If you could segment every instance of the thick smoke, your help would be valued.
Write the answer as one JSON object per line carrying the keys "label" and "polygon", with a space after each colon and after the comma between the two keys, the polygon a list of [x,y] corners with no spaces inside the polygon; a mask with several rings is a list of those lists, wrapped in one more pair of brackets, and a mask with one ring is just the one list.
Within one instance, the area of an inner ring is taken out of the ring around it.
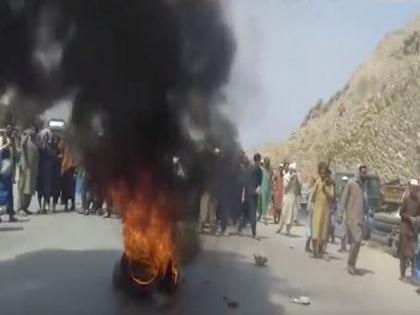
{"label": "thick smoke", "polygon": [[[32,100],[39,111],[49,107],[55,100],[71,94],[74,98],[71,126],[71,136],[97,189],[105,192],[110,183],[117,182],[133,183],[146,172],[151,175],[151,183],[158,189],[176,190],[180,187],[200,187],[213,171],[214,167],[221,168],[237,154],[236,130],[219,109],[225,100],[223,89],[228,80],[235,47],[232,34],[226,23],[218,1],[211,0],[0,0],[0,80],[2,87],[14,87],[23,98]],[[178,157],[181,165],[174,167],[174,157]],[[222,152],[214,155],[216,147]]]}

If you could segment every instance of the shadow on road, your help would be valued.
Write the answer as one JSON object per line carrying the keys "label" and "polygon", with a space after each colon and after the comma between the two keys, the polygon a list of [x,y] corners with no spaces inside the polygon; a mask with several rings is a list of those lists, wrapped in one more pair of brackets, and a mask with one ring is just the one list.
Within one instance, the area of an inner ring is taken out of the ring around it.
{"label": "shadow on road", "polygon": [[21,226],[0,226],[0,233],[3,232],[8,232],[21,231],[25,229]]}
{"label": "shadow on road", "polygon": [[[287,295],[290,293],[285,285],[285,280],[272,278],[269,268],[258,268],[251,264],[248,258],[225,252],[205,251],[201,253],[195,262],[182,270],[183,281],[171,308],[158,311],[153,305],[129,298],[114,289],[112,285],[112,272],[115,262],[120,258],[121,252],[114,250],[67,251],[64,250],[44,250],[22,255],[12,260],[0,261],[0,296],[1,314],[40,314],[44,315],[69,314],[120,314],[124,315],[151,314],[169,314],[174,315],[189,314],[193,315],[234,314],[248,315],[255,314],[284,314],[283,306],[274,304],[270,299],[271,294]],[[239,303],[237,309],[229,308],[227,301]]]}
{"label": "shadow on road", "polygon": [[302,235],[294,234],[288,234],[285,232],[281,232],[283,233],[277,233],[277,235],[279,235],[283,237],[292,238],[303,238],[303,236]]}
{"label": "shadow on road", "polygon": [[374,271],[368,269],[362,268],[358,268],[357,271],[357,275],[360,276],[364,276],[368,274],[374,274]]}

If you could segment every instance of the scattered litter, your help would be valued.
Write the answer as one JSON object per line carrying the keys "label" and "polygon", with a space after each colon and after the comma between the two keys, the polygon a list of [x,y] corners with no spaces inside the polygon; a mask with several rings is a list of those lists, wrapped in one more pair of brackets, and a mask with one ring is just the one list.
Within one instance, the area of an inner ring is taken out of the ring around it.
{"label": "scattered litter", "polygon": [[294,246],[289,246],[289,249],[294,249]]}
{"label": "scattered litter", "polygon": [[239,303],[233,300],[229,300],[226,296],[223,296],[223,299],[226,303],[229,308],[238,308],[239,304]]}
{"label": "scattered litter", "polygon": [[310,305],[311,303],[310,299],[308,299],[310,298],[305,296],[301,296],[299,297],[294,297],[289,301],[292,303],[303,305]]}
{"label": "scattered litter", "polygon": [[261,266],[261,267],[266,265],[268,261],[268,258],[263,256],[257,255],[254,254],[254,257],[255,263],[257,266]]}
{"label": "scattered litter", "polygon": [[227,301],[227,304],[229,308],[236,308],[234,309],[238,308],[239,304],[238,302],[234,301]]}

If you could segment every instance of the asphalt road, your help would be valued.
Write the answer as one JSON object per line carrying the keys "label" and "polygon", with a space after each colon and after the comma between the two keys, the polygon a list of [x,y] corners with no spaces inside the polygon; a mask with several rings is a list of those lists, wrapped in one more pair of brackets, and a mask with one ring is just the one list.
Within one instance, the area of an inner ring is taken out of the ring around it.
{"label": "asphalt road", "polygon": [[[116,291],[112,285],[112,270],[121,253],[121,226],[118,219],[104,219],[92,216],[86,217],[75,213],[22,217],[18,223],[0,223],[0,314],[40,314],[44,315],[71,314],[201,314],[205,315],[222,314],[267,314],[420,314],[420,298],[413,287],[398,281],[398,261],[387,254],[367,246],[362,247],[358,266],[365,271],[365,276],[351,277],[345,271],[346,256],[337,253],[337,245],[329,246],[329,261],[311,259],[304,252],[304,227],[294,229],[294,237],[274,234],[275,226],[258,225],[262,241],[256,241],[248,237],[231,236],[227,237],[201,236],[202,252],[194,262],[182,270],[183,280],[170,308],[158,309],[149,301],[134,300]],[[311,299],[311,305],[305,306],[290,303],[290,297],[306,295]],[[268,265],[263,268],[254,265],[253,254],[268,256]],[[229,308],[227,301],[238,302],[238,308]]]}

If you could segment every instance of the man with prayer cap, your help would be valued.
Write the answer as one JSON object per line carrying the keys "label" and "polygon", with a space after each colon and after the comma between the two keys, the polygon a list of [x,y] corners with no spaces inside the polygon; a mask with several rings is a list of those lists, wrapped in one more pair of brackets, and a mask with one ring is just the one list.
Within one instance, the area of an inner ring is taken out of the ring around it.
{"label": "man with prayer cap", "polygon": [[283,207],[282,212],[279,223],[279,227],[276,233],[280,234],[285,224],[286,225],[287,235],[290,236],[291,230],[293,224],[296,219],[298,210],[298,197],[300,189],[300,184],[297,172],[297,166],[295,162],[294,162],[289,165],[289,172],[285,174],[283,179],[284,195]]}
{"label": "man with prayer cap", "polygon": [[420,200],[419,196],[420,188],[418,179],[411,179],[409,183],[409,188],[403,199],[402,205],[400,209],[400,213],[401,221],[400,225],[399,246],[400,268],[400,272],[401,280],[404,280],[406,276],[406,269],[411,263],[411,275],[415,277],[415,253],[418,230],[417,224],[416,223],[420,216]]}
{"label": "man with prayer cap", "polygon": [[348,274],[353,275],[359,274],[356,269],[356,264],[363,237],[363,232],[365,221],[366,202],[365,195],[365,183],[367,176],[367,166],[363,164],[359,164],[356,173],[356,177],[349,181],[345,187],[340,199],[340,201],[337,213],[337,221],[340,225],[343,221],[343,217],[346,216],[347,224],[348,239],[350,246],[348,261]]}

